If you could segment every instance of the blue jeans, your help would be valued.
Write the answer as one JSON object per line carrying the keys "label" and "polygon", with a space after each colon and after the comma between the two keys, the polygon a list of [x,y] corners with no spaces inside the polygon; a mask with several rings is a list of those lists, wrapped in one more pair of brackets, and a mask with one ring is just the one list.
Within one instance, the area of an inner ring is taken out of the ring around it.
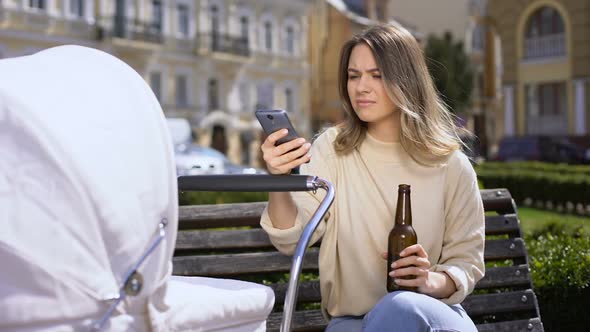
{"label": "blue jeans", "polygon": [[460,305],[448,305],[436,299],[426,295],[407,291],[397,291],[385,295],[365,316],[349,316],[333,317],[325,332],[398,331],[410,332],[415,331],[429,331],[476,332],[477,330],[473,322]]}

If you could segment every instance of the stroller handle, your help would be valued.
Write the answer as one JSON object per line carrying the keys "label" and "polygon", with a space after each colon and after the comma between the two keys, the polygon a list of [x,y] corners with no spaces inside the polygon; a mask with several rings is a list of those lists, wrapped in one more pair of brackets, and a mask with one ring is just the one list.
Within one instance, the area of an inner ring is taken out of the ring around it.
{"label": "stroller handle", "polygon": [[181,191],[207,191],[230,192],[275,192],[298,191],[304,191],[315,190],[314,183],[316,177],[312,176],[298,175],[289,176],[281,175],[197,175],[195,176],[182,176],[178,177],[178,189]]}
{"label": "stroller handle", "polygon": [[326,195],[305,227],[296,247],[292,260],[289,282],[285,300],[280,332],[290,332],[296,301],[304,256],[312,236],[333,202],[335,195],[333,185],[328,181],[315,176],[295,175],[288,176],[278,175],[203,175],[199,176],[182,176],[178,178],[178,189],[186,191],[228,191],[261,192],[308,191],[314,191],[318,189],[326,190]]}

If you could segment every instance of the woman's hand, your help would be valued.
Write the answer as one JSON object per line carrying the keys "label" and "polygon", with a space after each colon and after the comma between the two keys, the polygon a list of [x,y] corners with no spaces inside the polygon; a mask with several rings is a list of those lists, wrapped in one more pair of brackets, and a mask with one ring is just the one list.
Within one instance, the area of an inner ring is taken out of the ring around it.
{"label": "woman's hand", "polygon": [[275,146],[275,143],[280,139],[288,134],[288,129],[281,129],[268,136],[261,146],[261,148],[268,172],[275,175],[282,174],[289,174],[293,168],[309,161],[311,156],[308,152],[311,146],[304,138],[298,138],[282,144]]}
{"label": "woman's hand", "polygon": [[[431,264],[428,259],[428,255],[424,249],[420,244],[415,244],[404,249],[400,254],[400,259],[392,263],[391,268],[394,270],[389,273],[394,279],[397,285],[407,287],[417,287],[418,292],[432,296],[436,298],[446,298],[456,291],[456,286],[450,277],[445,272],[434,272],[430,271]],[[415,276],[415,279],[401,279],[406,276]],[[383,253],[382,257],[387,260],[387,253]]]}

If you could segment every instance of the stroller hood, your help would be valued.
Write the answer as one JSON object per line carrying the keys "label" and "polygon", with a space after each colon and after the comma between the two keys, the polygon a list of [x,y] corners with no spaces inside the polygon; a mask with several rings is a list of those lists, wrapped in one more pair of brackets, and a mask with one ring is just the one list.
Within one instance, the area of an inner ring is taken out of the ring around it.
{"label": "stroller hood", "polygon": [[2,315],[0,330],[42,330],[57,326],[86,327],[103,314],[110,304],[107,299],[118,293],[125,274],[154,239],[160,220],[167,219],[167,237],[138,270],[144,277],[143,288],[137,296],[129,297],[119,306],[111,324],[113,330],[141,330],[145,324],[150,325],[149,310],[165,310],[162,299],[171,269],[171,260],[176,236],[178,208],[176,178],[172,147],[161,107],[146,83],[132,68],[114,57],[98,50],[76,46],[62,46],[49,49],[30,56],[0,60],[0,245],[0,311]]}

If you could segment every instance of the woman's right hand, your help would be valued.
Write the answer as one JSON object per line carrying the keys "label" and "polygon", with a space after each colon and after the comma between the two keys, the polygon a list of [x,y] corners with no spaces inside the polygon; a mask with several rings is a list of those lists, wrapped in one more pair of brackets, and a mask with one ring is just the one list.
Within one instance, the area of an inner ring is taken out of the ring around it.
{"label": "woman's right hand", "polygon": [[288,134],[288,129],[281,129],[268,136],[261,146],[261,148],[268,172],[275,175],[284,174],[289,174],[293,168],[309,161],[312,156],[308,153],[311,146],[304,138],[298,138],[282,144],[275,146],[277,141]]}

